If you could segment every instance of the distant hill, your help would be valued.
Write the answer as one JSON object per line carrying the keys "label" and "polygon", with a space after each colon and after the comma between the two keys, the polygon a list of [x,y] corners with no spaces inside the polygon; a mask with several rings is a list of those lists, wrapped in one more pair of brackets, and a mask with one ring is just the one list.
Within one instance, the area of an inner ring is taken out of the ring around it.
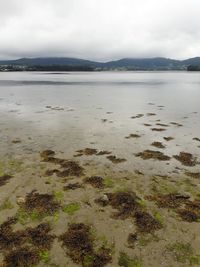
{"label": "distant hill", "polygon": [[0,69],[6,68],[9,70],[22,70],[72,70],[97,70],[95,69],[102,70],[118,69],[125,70],[185,70],[191,65],[200,66],[200,57],[197,57],[184,60],[178,60],[160,57],[152,58],[126,58],[118,60],[101,63],[101,62],[87,60],[83,59],[62,57],[41,57],[39,58],[23,58],[15,60],[4,60],[0,61]]}

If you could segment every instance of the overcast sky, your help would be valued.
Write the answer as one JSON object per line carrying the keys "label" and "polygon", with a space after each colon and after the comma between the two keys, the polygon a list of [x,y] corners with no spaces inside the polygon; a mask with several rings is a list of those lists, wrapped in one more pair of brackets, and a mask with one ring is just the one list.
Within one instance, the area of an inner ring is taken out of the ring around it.
{"label": "overcast sky", "polygon": [[57,56],[78,57],[100,60],[104,60],[116,59],[124,57],[147,57],[162,56],[181,59],[191,57],[200,56],[200,0],[0,0],[0,59],[25,57],[48,56]]}

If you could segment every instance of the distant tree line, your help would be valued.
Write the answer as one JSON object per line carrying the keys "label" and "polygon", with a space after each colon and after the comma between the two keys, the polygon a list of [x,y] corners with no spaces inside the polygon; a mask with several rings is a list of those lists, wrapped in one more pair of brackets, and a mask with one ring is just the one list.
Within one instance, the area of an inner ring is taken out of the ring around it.
{"label": "distant tree line", "polygon": [[200,71],[200,65],[191,65],[187,67],[187,70],[190,71]]}
{"label": "distant tree line", "polygon": [[94,71],[95,69],[94,67],[85,65],[44,65],[26,66],[13,65],[10,65],[6,66],[0,66],[0,71]]}

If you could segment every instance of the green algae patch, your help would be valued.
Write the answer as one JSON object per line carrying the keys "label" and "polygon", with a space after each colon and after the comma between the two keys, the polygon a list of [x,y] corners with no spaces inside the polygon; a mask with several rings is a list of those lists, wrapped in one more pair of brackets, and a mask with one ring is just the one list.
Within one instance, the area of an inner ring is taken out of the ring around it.
{"label": "green algae patch", "polygon": [[142,265],[141,261],[138,257],[130,258],[126,253],[122,252],[121,251],[118,259],[118,262],[119,266],[126,267],[142,267]]}
{"label": "green algae patch", "polygon": [[0,206],[0,211],[8,209],[12,209],[14,207],[10,201],[8,200],[10,199],[6,199]]}
{"label": "green algae patch", "polygon": [[6,159],[4,160],[0,160],[0,176],[3,176],[6,172],[6,174],[13,175],[22,171],[23,171],[24,167],[23,166],[23,161],[16,159]]}
{"label": "green algae patch", "polygon": [[78,203],[71,203],[62,207],[63,212],[68,213],[66,214],[72,215],[80,209],[80,204]]}
{"label": "green algae patch", "polygon": [[185,243],[178,242],[171,244],[167,246],[167,250],[171,253],[173,257],[177,262],[184,263],[189,263],[190,266],[195,265],[200,263],[200,255],[196,255],[195,256],[194,251],[190,243]]}

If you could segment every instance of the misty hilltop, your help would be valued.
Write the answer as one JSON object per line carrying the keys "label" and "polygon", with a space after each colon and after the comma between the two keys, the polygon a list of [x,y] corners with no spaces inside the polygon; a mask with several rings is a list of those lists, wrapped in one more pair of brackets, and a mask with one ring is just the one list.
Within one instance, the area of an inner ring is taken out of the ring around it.
{"label": "misty hilltop", "polygon": [[103,70],[186,70],[190,66],[200,66],[200,57],[197,57],[184,60],[178,60],[161,57],[149,58],[125,58],[117,60],[105,62],[99,62],[76,58],[60,57],[42,57],[38,58],[22,58],[15,60],[4,60],[0,61],[0,69],[3,70],[50,70],[59,70],[74,71],[78,70],[82,71]]}

